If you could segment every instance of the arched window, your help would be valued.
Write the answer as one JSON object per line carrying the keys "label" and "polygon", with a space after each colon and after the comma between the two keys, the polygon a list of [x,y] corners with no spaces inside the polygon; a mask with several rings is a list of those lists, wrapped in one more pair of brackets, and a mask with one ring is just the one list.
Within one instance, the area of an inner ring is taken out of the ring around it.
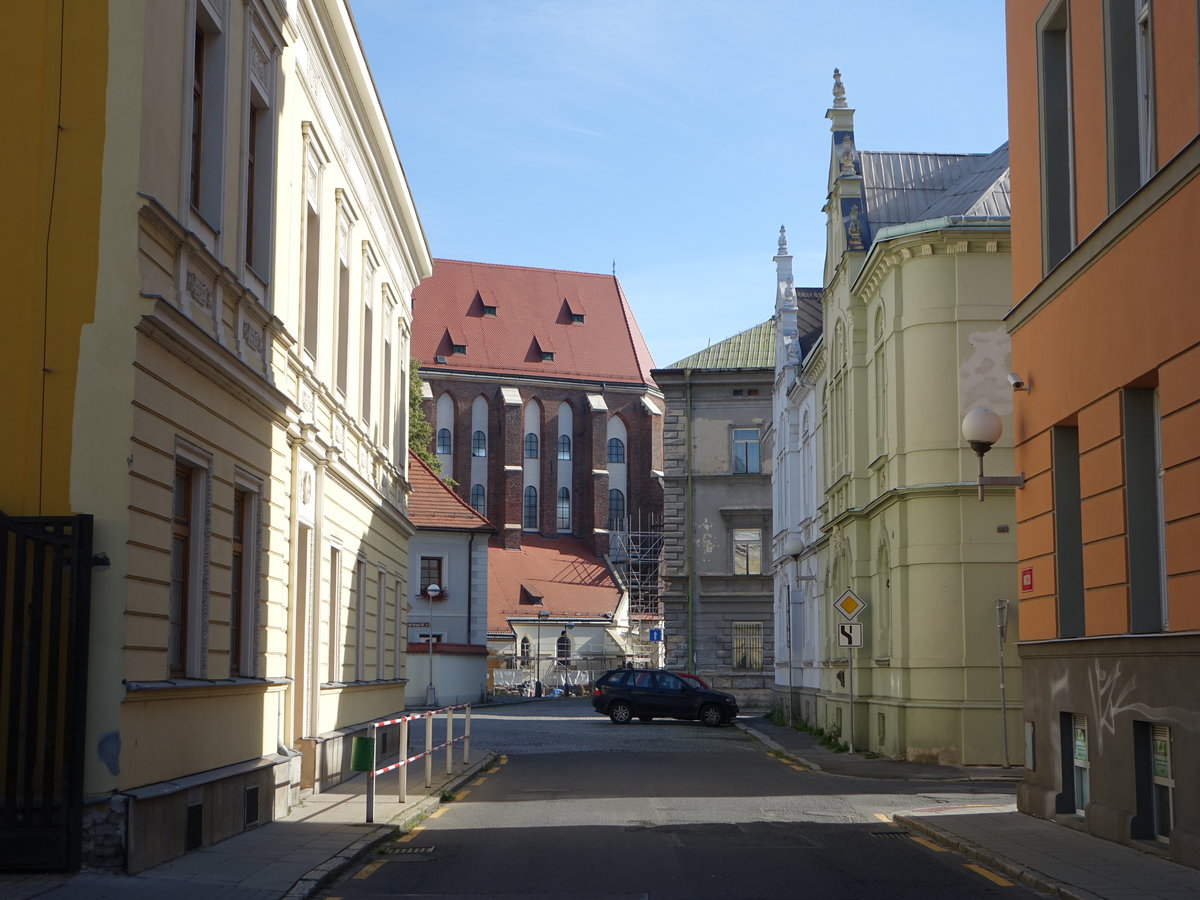
{"label": "arched window", "polygon": [[569,435],[564,434],[559,436],[558,441],[558,460],[571,460],[571,439]]}
{"label": "arched window", "polygon": [[532,486],[527,486],[524,491],[523,521],[522,526],[524,530],[536,530],[538,527],[538,504],[537,489]]}
{"label": "arched window", "polygon": [[610,463],[623,463],[626,461],[625,452],[625,445],[620,439],[616,437],[609,439],[607,446],[607,461]]}
{"label": "arched window", "polygon": [[475,457],[487,457],[487,441],[486,434],[481,430],[477,430],[473,432],[472,441],[472,455]]}
{"label": "arched window", "polygon": [[571,641],[564,630],[557,639],[556,646],[556,661],[558,665],[565,666],[569,665],[571,653]]}
{"label": "arched window", "polygon": [[539,455],[538,450],[538,437],[534,432],[530,432],[525,435],[524,442],[524,457],[528,459],[537,459]]}
{"label": "arched window", "polygon": [[531,643],[527,636],[522,636],[520,643],[520,659],[524,662],[528,663],[530,659]]}
{"label": "arched window", "polygon": [[481,515],[486,515],[486,491],[483,485],[477,483],[472,486],[470,494],[470,505]]}
{"label": "arched window", "polygon": [[436,453],[441,454],[451,454],[451,432],[446,428],[442,428],[438,430],[436,438]]}
{"label": "arched window", "polygon": [[625,499],[624,495],[620,490],[612,489],[609,494],[608,526],[609,530],[618,530],[622,526],[625,516]]}
{"label": "arched window", "polygon": [[569,531],[571,527],[571,509],[570,492],[568,488],[563,487],[558,491],[557,500],[557,531]]}

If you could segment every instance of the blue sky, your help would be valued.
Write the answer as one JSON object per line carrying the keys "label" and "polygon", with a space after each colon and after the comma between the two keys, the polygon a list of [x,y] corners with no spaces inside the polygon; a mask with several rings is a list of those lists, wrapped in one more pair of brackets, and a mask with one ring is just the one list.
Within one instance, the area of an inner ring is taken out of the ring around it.
{"label": "blue sky", "polygon": [[797,286],[821,285],[830,138],[825,112],[832,103],[832,70],[841,69],[860,150],[990,152],[1007,139],[1003,0],[865,0],[853,3],[757,0],[350,0],[358,28],[434,257],[596,272],[616,271],[659,367],[771,317],[774,297],[774,256],[779,225],[786,224]]}

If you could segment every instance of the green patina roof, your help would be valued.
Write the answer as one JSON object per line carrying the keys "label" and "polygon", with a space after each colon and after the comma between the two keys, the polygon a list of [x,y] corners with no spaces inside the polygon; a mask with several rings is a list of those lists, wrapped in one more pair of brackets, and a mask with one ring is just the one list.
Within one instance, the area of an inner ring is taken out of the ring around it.
{"label": "green patina roof", "polygon": [[726,369],[749,368],[773,368],[775,363],[775,322],[771,319],[708,347],[666,367],[670,369]]}

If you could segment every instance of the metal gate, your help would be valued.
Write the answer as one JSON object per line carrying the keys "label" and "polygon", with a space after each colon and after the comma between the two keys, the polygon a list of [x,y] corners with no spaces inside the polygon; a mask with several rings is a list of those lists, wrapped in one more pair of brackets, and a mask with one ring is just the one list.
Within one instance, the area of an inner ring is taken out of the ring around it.
{"label": "metal gate", "polygon": [[0,512],[0,803],[0,869],[78,870],[80,862],[88,628],[92,555],[92,517],[9,517]]}

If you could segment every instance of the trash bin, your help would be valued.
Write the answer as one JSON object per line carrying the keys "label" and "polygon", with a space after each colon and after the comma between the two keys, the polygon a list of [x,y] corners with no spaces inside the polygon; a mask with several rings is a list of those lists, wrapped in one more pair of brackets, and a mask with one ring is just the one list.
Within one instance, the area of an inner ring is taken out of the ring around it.
{"label": "trash bin", "polygon": [[374,739],[367,737],[354,737],[352,741],[351,770],[356,771],[372,771],[374,767]]}

